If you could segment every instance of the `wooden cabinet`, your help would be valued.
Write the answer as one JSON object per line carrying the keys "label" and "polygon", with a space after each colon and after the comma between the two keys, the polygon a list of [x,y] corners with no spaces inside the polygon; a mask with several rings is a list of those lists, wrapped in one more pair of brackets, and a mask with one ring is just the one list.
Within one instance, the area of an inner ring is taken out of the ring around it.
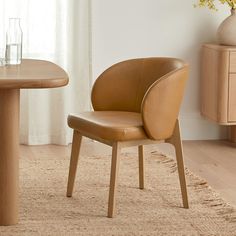
{"label": "wooden cabinet", "polygon": [[219,45],[215,44],[204,44],[202,48],[201,69],[201,114],[205,117],[211,120],[216,122],[221,125],[227,125],[231,126],[231,140],[236,142],[236,134],[234,130],[236,130],[236,74],[236,47]]}

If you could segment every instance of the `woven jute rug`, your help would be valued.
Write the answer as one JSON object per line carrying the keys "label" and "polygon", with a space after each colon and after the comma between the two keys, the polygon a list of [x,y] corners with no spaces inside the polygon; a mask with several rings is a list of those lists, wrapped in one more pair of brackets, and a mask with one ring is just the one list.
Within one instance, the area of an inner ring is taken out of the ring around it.
{"label": "woven jute rug", "polygon": [[231,236],[236,235],[236,213],[234,209],[223,201],[207,184],[207,183],[186,170],[190,205],[190,209],[182,209],[182,204],[179,184],[175,161],[170,158],[156,152],[146,153],[146,190],[138,190],[138,166],[137,155],[123,152],[121,161],[117,199],[117,213],[115,219],[106,218],[107,208],[110,167],[111,156],[81,156],[73,198],[66,198],[66,189],[69,160],[68,155],[63,159],[58,160],[56,156],[49,159],[39,159],[35,160],[23,159],[20,162],[20,220],[18,225],[5,227],[0,227],[0,235],[31,235],[67,235],[171,235],[184,235],[188,236],[201,235],[220,235]]}

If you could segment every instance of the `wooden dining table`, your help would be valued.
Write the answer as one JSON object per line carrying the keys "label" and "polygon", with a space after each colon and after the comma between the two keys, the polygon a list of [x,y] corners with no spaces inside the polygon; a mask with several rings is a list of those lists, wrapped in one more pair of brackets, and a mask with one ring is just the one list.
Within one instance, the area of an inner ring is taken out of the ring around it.
{"label": "wooden dining table", "polygon": [[0,66],[0,225],[12,225],[18,223],[19,193],[19,133],[20,89],[33,89],[52,88],[64,86],[69,82],[67,73],[61,68],[52,62],[41,60],[23,59],[21,65],[10,65]]}

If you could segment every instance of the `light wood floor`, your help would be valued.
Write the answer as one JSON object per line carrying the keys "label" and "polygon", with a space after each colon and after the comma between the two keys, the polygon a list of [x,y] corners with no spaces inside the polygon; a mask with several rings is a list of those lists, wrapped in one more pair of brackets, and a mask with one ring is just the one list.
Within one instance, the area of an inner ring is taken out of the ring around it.
{"label": "light wood floor", "polygon": [[[210,186],[218,192],[228,202],[236,207],[236,147],[232,147],[229,143],[222,141],[184,141],[183,144],[185,159],[185,165],[193,172],[203,178],[206,179]],[[65,155],[69,158],[70,154],[70,146],[58,146],[54,145],[38,146],[27,146],[21,145],[20,152],[20,157],[32,159],[36,158],[44,158],[45,160],[52,155],[62,159]],[[96,142],[92,142],[85,139],[82,145],[81,155],[104,155],[111,154],[111,148],[105,145]],[[166,154],[174,157],[174,150],[171,145],[165,144],[154,145],[144,147],[146,152],[154,150],[158,150]],[[128,148],[123,151],[136,153],[138,149],[132,148]]]}
{"label": "light wood floor", "polygon": [[[192,172],[205,179],[211,187],[217,191],[225,200],[236,207],[236,147],[233,147],[229,142],[223,141],[184,141],[183,143],[185,162],[185,164]],[[162,150],[168,152],[173,155],[173,151],[167,150],[171,148],[166,148]]]}

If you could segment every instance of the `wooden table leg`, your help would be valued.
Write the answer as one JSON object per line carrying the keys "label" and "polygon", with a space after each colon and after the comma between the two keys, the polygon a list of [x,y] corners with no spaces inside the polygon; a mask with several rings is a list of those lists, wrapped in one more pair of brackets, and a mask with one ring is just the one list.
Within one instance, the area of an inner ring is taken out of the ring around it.
{"label": "wooden table leg", "polygon": [[18,223],[18,199],[19,159],[19,101],[20,93],[18,89],[0,89],[0,225],[12,225]]}

